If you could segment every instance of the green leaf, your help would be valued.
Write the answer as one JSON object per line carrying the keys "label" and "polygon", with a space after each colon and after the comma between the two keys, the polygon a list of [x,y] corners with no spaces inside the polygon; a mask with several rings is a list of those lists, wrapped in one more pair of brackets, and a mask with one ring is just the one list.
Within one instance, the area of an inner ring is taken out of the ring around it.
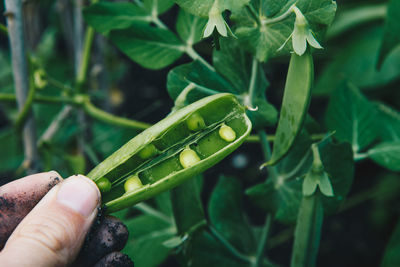
{"label": "green leaf", "polygon": [[400,32],[400,0],[390,0],[387,9],[387,13],[385,22],[384,33],[382,39],[381,45],[379,51],[379,55],[377,65],[379,69],[381,67],[383,62],[390,52],[396,47],[400,44],[400,37],[398,33]]}
{"label": "green leaf", "polygon": [[372,26],[366,31],[357,31],[350,37],[348,42],[344,42],[342,46],[337,42],[333,43],[337,52],[332,51],[330,56],[331,60],[326,65],[319,76],[313,91],[314,95],[326,95],[331,93],[345,81],[349,81],[363,89],[372,89],[376,87],[385,85],[395,80],[400,75],[400,49],[397,49],[390,54],[383,64],[380,70],[376,70],[376,56],[379,49],[380,39],[382,34],[381,27]]}
{"label": "green leaf", "polygon": [[122,29],[127,28],[131,26],[135,23],[142,22],[151,22],[151,17],[149,12],[133,3],[125,2],[98,2],[100,3],[93,4],[88,7],[84,9],[83,13],[86,22],[97,31],[101,33],[106,33],[112,30],[118,29]]}
{"label": "green leaf", "polygon": [[375,108],[360,92],[356,87],[349,84],[342,84],[342,86],[336,90],[332,96],[328,105],[325,121],[327,126],[330,131],[335,131],[335,138],[341,141],[346,141],[352,144],[354,153],[358,152],[373,142],[376,138],[379,132],[376,126],[377,112]]}
{"label": "green leaf", "polygon": [[304,120],[307,114],[309,104],[311,96],[311,88],[313,81],[313,62],[310,50],[308,49],[301,57],[294,53],[293,52],[290,62],[283,97],[281,112],[276,133],[276,137],[274,142],[272,156],[268,164],[275,164],[286,155],[301,131]]}
{"label": "green leaf", "polygon": [[[220,50],[214,50],[213,55],[213,64],[216,70],[230,82],[236,90],[236,94],[241,94],[248,91],[252,74],[252,57],[241,48],[238,41],[230,39],[220,39]],[[256,80],[254,85],[256,89],[256,96],[260,96],[264,95],[266,89],[269,84],[262,69],[263,68],[257,68]]]}
{"label": "green leaf", "polygon": [[165,29],[156,28],[145,24],[134,24],[132,27],[120,30],[114,30],[110,32],[110,40],[124,53],[130,58],[145,68],[154,69],[161,69],[175,62],[183,53],[183,47],[182,43],[173,32]]}
{"label": "green leaf", "polygon": [[305,134],[301,134],[294,145],[292,149],[285,158],[276,165],[277,177],[270,178],[264,183],[258,184],[246,190],[246,193],[254,204],[267,211],[272,213],[277,220],[284,223],[292,223],[296,221],[298,210],[302,196],[302,177],[307,173],[311,166],[312,162],[312,154],[310,149],[311,143],[309,136]]}
{"label": "green leaf", "polygon": [[[252,1],[254,7],[257,12],[258,18],[253,18],[247,10],[241,10],[241,12],[233,13],[232,19],[236,21],[238,25],[235,34],[247,49],[255,55],[258,60],[262,61],[266,61],[271,57],[287,53],[291,50],[292,42],[288,42],[281,51],[277,51],[285,42],[293,31],[294,21],[294,15],[290,15],[284,19],[270,24],[268,20],[271,13],[277,13],[272,9],[271,11],[266,0],[260,1]],[[326,28],[333,20],[336,10],[336,2],[329,0],[299,0],[295,4],[303,13],[315,34],[319,37],[322,35]],[[272,19],[284,14],[295,1],[290,0]],[[283,5],[280,3],[274,2],[276,8]]]}
{"label": "green leaf", "polygon": [[400,113],[392,108],[381,103],[375,105],[377,109],[379,114],[377,120],[380,124],[379,129],[381,129],[379,139],[385,141],[400,141]]}
{"label": "green leaf", "polygon": [[167,11],[174,5],[174,1],[172,0],[144,0],[143,3],[144,8],[151,14],[155,15],[153,16],[158,16],[158,15],[163,13]]}
{"label": "green leaf", "polygon": [[324,209],[327,214],[335,213],[343,203],[350,190],[354,176],[354,169],[353,152],[349,143],[344,143],[334,144],[330,138],[318,146],[321,159],[325,172],[329,175],[329,179],[334,195],[333,197],[329,197],[321,196],[324,205]]}
{"label": "green leaf", "polygon": [[0,131],[0,140],[1,150],[8,153],[1,153],[0,158],[0,173],[16,170],[22,163],[24,158],[23,149],[18,138],[13,129],[5,129]]}
{"label": "green leaf", "polygon": [[182,9],[180,9],[177,20],[176,25],[176,29],[179,36],[187,45],[191,46],[199,42],[202,38],[202,32],[204,28],[207,20],[193,15],[187,12]]}
{"label": "green leaf", "polygon": [[278,112],[275,107],[262,98],[256,98],[254,102],[254,106],[258,108],[257,109],[256,111],[249,111],[251,110],[246,111],[246,113],[252,122],[253,126],[253,129],[262,129],[266,127],[270,127],[273,126],[277,123],[278,113]]}
{"label": "green leaf", "polygon": [[215,3],[218,4],[216,8],[222,12],[226,10],[238,10],[251,0],[174,0],[178,5],[187,11],[195,15],[204,17],[208,17],[209,12]]}
{"label": "green leaf", "polygon": [[242,201],[242,188],[239,180],[231,177],[221,176],[211,196],[208,211],[209,211],[210,221],[215,227],[218,232],[222,235],[233,245],[242,252],[247,253],[255,252],[255,240],[250,227],[244,213]]}
{"label": "green leaf", "polygon": [[386,142],[379,144],[368,150],[367,154],[373,161],[382,166],[390,170],[395,171],[400,171],[400,142],[398,141],[396,142]]}
{"label": "green leaf", "polygon": [[393,267],[400,266],[400,221],[399,221],[396,226],[393,232],[389,242],[385,250],[385,251],[382,263],[381,263],[380,267]]}
{"label": "green leaf", "polygon": [[122,252],[134,259],[136,267],[156,267],[166,259],[171,249],[163,245],[164,242],[176,236],[176,230],[171,224],[160,219],[149,215],[143,215],[124,222],[126,225],[130,234],[131,238],[129,238],[127,244]]}
{"label": "green leaf", "polygon": [[205,219],[204,214],[203,208],[200,197],[200,189],[198,185],[197,179],[202,179],[202,176],[198,176],[194,179],[190,179],[183,184],[176,188],[171,191],[171,198],[174,216],[176,225],[178,230],[178,234],[182,235],[189,232],[196,231],[198,227],[207,223]]}
{"label": "green leaf", "polygon": [[212,266],[247,267],[251,267],[247,262],[237,258],[224,246],[212,236],[207,232],[203,232],[202,234],[196,237],[193,242],[193,246],[191,258],[191,266],[196,267]]}
{"label": "green leaf", "polygon": [[195,87],[188,93],[187,98],[187,103],[191,103],[204,97],[210,95],[222,92],[229,92],[233,93],[231,84],[217,73],[211,70],[199,62],[195,60],[194,62],[178,66],[170,71],[167,78],[167,89],[170,96],[174,101],[179,95],[188,85],[192,83]]}

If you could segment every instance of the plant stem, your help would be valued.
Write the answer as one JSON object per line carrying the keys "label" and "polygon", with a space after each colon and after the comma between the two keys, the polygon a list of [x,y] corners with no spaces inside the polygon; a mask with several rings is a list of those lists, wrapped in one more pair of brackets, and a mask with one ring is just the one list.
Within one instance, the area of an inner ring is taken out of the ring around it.
{"label": "plant stem", "polygon": [[215,68],[212,66],[196,52],[192,47],[193,46],[189,46],[187,47],[186,47],[185,51],[189,57],[190,57],[194,60],[198,60],[200,62],[212,71],[215,72]]}
{"label": "plant stem", "polygon": [[256,92],[257,92],[255,84],[256,84],[256,80],[258,72],[258,66],[259,64],[256,58],[254,56],[252,63],[251,75],[249,84],[248,95],[248,99],[246,104],[251,108],[255,108],[254,105],[254,101],[256,96]]}
{"label": "plant stem", "polygon": [[23,127],[29,114],[31,111],[31,109],[33,102],[35,94],[35,87],[33,83],[31,81],[29,88],[29,90],[26,101],[23,106],[19,113],[15,123],[15,128],[16,126],[17,131],[20,131]]}
{"label": "plant stem", "polygon": [[209,229],[211,234],[218,240],[235,256],[239,259],[240,259],[247,262],[252,262],[252,259],[249,257],[243,254],[239,251],[227,240],[211,225],[209,223],[208,228]]}
{"label": "plant stem", "polygon": [[85,101],[83,105],[84,111],[89,115],[97,119],[110,124],[123,127],[131,128],[139,130],[143,130],[148,128],[152,125],[150,124],[133,120],[116,116],[112,114],[106,112],[96,107],[89,101]]}
{"label": "plant stem", "polygon": [[295,230],[293,250],[291,260],[291,267],[313,267],[315,264],[319,246],[321,230],[323,218],[323,206],[318,192],[310,196],[303,196],[300,206]]}
{"label": "plant stem", "polygon": [[262,260],[269,234],[270,230],[270,227],[272,222],[272,218],[271,214],[268,214],[263,228],[262,231],[259,243],[258,244],[256,258],[255,262],[253,266],[256,267],[261,266]]}
{"label": "plant stem", "polygon": [[73,110],[73,108],[69,105],[65,105],[62,109],[57,115],[53,121],[50,124],[39,139],[38,142],[38,147],[41,147],[44,143],[49,142],[58,130],[62,124],[65,119],[70,115]]}
{"label": "plant stem", "polygon": [[149,205],[144,203],[140,203],[136,205],[133,207],[143,212],[144,213],[160,219],[168,223],[173,223],[172,219],[163,213],[153,208]]}
{"label": "plant stem", "polygon": [[6,35],[8,35],[8,31],[6,26],[0,23],[0,33],[2,33]]}
{"label": "plant stem", "polygon": [[261,20],[261,23],[264,25],[273,24],[281,21],[285,19],[291,15],[291,14],[294,10],[295,4],[293,4],[293,5],[289,7],[287,11],[286,11],[281,15],[277,17],[270,19],[265,19]]}
{"label": "plant stem", "polygon": [[[29,84],[27,63],[24,38],[22,15],[22,0],[5,0],[5,4],[8,29],[12,59],[14,81],[18,107],[19,111],[22,111],[27,100],[29,88]],[[24,152],[25,158],[24,165],[28,167],[27,170],[28,173],[35,173],[38,169],[38,163],[39,159],[36,144],[36,131],[32,113],[27,118],[23,131]]]}
{"label": "plant stem", "polygon": [[246,9],[251,16],[252,16],[255,21],[256,21],[257,25],[258,25],[262,24],[260,23],[260,19],[257,13],[254,9],[254,8],[250,2],[247,6],[246,4]]}

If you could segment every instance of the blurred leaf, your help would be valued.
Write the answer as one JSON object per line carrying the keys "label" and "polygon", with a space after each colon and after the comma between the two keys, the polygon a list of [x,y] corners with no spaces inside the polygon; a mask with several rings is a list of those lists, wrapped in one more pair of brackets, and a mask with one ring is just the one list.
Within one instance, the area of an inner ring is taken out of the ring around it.
{"label": "blurred leaf", "polygon": [[174,101],[184,89],[191,83],[196,86],[187,94],[187,103],[191,103],[204,97],[210,95],[222,92],[234,92],[230,83],[217,73],[211,70],[199,62],[195,60],[194,62],[186,64],[181,65],[173,69],[168,73],[167,82],[167,89],[170,96]]}
{"label": "blurred leaf", "polygon": [[255,252],[255,240],[243,209],[242,198],[242,188],[239,180],[231,177],[220,176],[217,184],[212,193],[208,209],[211,223],[215,226],[216,230],[222,235],[233,245],[242,252],[251,254]]}
{"label": "blurred leaf", "polygon": [[330,62],[326,65],[319,76],[313,91],[314,95],[326,95],[331,93],[345,81],[349,81],[363,89],[368,89],[387,84],[397,78],[400,74],[400,48],[389,55],[379,71],[376,70],[376,56],[378,52],[381,34],[381,27],[371,27],[366,31],[358,31],[342,46],[337,47],[338,43],[335,42],[338,53],[332,53]]}
{"label": "blurred leaf", "polygon": [[395,171],[400,171],[400,141],[396,141],[398,142],[387,142],[381,143],[368,150],[367,153],[370,158],[378,164],[390,170]]}
{"label": "blurred leaf", "polygon": [[378,60],[377,67],[380,68],[385,59],[388,55],[396,47],[400,44],[400,35],[398,34],[400,31],[400,0],[390,0],[387,8],[387,12],[385,24],[384,31],[381,44],[379,51],[379,55]]}
{"label": "blurred leaf", "polygon": [[2,129],[0,132],[0,149],[4,152],[0,154],[0,173],[5,172],[11,171],[15,171],[22,163],[24,159],[23,149],[21,145],[19,137],[13,129]]}
{"label": "blurred leaf", "polygon": [[271,168],[276,168],[277,172],[277,177],[269,177],[265,183],[260,183],[246,190],[246,193],[249,197],[251,201],[261,208],[274,214],[275,218],[281,222],[286,223],[292,223],[296,221],[298,210],[302,196],[302,185],[303,181],[302,177],[307,173],[311,166],[312,160],[312,154],[310,150],[311,142],[309,136],[305,134],[301,134],[296,141],[292,149],[285,158],[282,159],[277,165]]}
{"label": "blurred leaf", "polygon": [[136,267],[156,267],[166,259],[171,249],[162,244],[176,235],[176,229],[169,223],[164,221],[159,218],[147,215],[142,215],[124,222],[128,228],[130,235],[127,244],[123,250],[123,253],[125,253],[133,259]]}
{"label": "blurred leaf", "polygon": [[178,230],[178,234],[182,235],[182,234],[198,230],[194,228],[207,223],[205,219],[204,214],[203,208],[200,197],[200,189],[196,180],[203,178],[200,176],[198,176],[193,179],[191,179],[182,184],[171,191],[171,198],[174,216],[176,225]]}
{"label": "blurred leaf", "polygon": [[[151,15],[148,11],[141,7],[135,4],[128,2],[98,2],[100,3],[93,4],[88,7],[84,9],[83,13],[86,22],[97,31],[101,33],[106,33],[112,30],[117,29],[123,29],[129,27],[135,23],[140,22],[151,22]],[[163,2],[168,2],[165,0],[163,0]]]}
{"label": "blurred leaf", "polygon": [[154,199],[156,203],[159,210],[166,215],[166,216],[171,218],[171,222],[173,219],[173,213],[171,199],[170,195],[170,191],[166,191],[166,192],[160,194],[155,197]]}
{"label": "blurred leaf", "polygon": [[187,12],[180,8],[177,20],[176,25],[177,32],[179,36],[186,44],[191,46],[192,45],[200,41],[202,37],[202,33],[203,29],[204,28],[207,21],[204,19],[193,15]]}
{"label": "blurred leaf", "polygon": [[222,1],[216,0],[175,0],[176,3],[181,7],[186,10],[186,11],[198,16],[204,17],[208,17],[209,12],[215,3],[217,4],[217,9],[221,12],[222,12],[228,9],[229,10],[235,10],[239,9],[245,5],[246,3],[250,1],[251,0],[226,0]]}
{"label": "blurred leaf", "polygon": [[333,189],[334,197],[329,197],[321,196],[324,205],[324,209],[327,214],[335,213],[343,203],[350,190],[353,181],[354,173],[354,169],[353,152],[349,143],[333,144],[330,138],[318,146],[321,158],[325,172],[329,175],[329,179]]}
{"label": "blurred leaf", "polygon": [[192,256],[191,259],[192,267],[201,267],[208,266],[212,267],[216,266],[237,267],[250,267],[250,265],[246,262],[237,258],[229,251],[218,241],[211,235],[207,232],[203,232],[203,233],[195,238],[193,242]]}
{"label": "blurred leaf", "polygon": [[278,117],[278,112],[274,106],[269,103],[265,100],[260,98],[256,98],[254,102],[255,107],[257,107],[257,111],[253,111],[247,110],[246,113],[252,121],[253,129],[262,129],[266,127],[267,126],[273,126],[277,123]]}
{"label": "blurred leaf", "polygon": [[161,69],[175,62],[183,53],[183,45],[182,43],[173,32],[165,29],[156,28],[145,24],[135,24],[127,29],[115,30],[111,31],[109,38],[118,48],[130,58],[145,68],[154,69]]}
{"label": "blurred leaf", "polygon": [[65,155],[64,159],[66,160],[73,174],[81,174],[86,172],[86,163],[85,159],[83,155]]}
{"label": "blurred leaf", "polygon": [[361,93],[355,86],[348,84],[341,84],[343,85],[333,93],[328,106],[325,121],[328,129],[335,132],[335,138],[341,141],[346,141],[352,144],[353,151],[356,153],[372,143],[377,137],[379,130],[376,124],[377,112],[375,108]]}
{"label": "blurred leaf", "polygon": [[[250,86],[250,80],[252,76],[252,57],[240,47],[238,41],[231,39],[220,39],[220,50],[214,50],[213,55],[213,64],[218,72],[232,84],[235,89],[236,94],[241,94],[247,92]],[[254,85],[256,92],[255,96],[263,96],[267,87],[269,84],[261,67],[257,68],[258,73],[255,74],[255,83]]]}
{"label": "blurred leaf", "polygon": [[[258,60],[262,61],[266,61],[271,57],[281,54],[288,53],[291,49],[292,43],[288,41],[282,51],[277,50],[284,44],[285,40],[289,37],[293,30],[295,15],[290,15],[285,19],[275,23],[267,24],[265,18],[271,15],[268,4],[273,1],[262,0],[256,1],[252,1],[254,7],[257,12],[259,23],[252,17],[248,11],[243,9],[238,13],[233,13],[232,19],[236,21],[238,25],[235,33],[244,46],[255,55]],[[300,9],[305,16],[313,31],[318,37],[322,35],[326,28],[333,20],[336,10],[336,2],[329,0],[301,0],[297,1],[291,0],[274,16],[277,17],[286,12],[290,6],[296,2],[296,6]],[[275,2],[275,9],[283,4]]]}
{"label": "blurred leaf", "polygon": [[272,165],[275,164],[285,156],[291,148],[296,138],[301,132],[305,118],[306,118],[311,97],[311,88],[312,86],[314,73],[313,60],[310,50],[308,49],[301,57],[294,53],[291,56],[288,72],[286,80],[281,110],[275,137],[271,159],[267,162]]}
{"label": "blurred leaf", "polygon": [[182,238],[180,236],[176,236],[174,237],[173,237],[163,242],[163,245],[167,247],[168,248],[174,248],[180,246],[183,242]]}
{"label": "blurred leaf", "polygon": [[144,0],[143,2],[144,6],[148,11],[148,12],[152,14],[154,11],[156,16],[163,13],[167,11],[174,5],[174,1],[172,0]]}
{"label": "blurred leaf", "polygon": [[393,267],[400,266],[400,221],[399,221],[396,226],[393,232],[389,242],[387,245],[382,262],[380,266],[381,267]]}
{"label": "blurred leaf", "polygon": [[400,113],[397,111],[381,103],[380,103],[376,105],[376,107],[379,113],[378,118],[379,128],[381,129],[379,137],[380,140],[387,141],[400,141]]}

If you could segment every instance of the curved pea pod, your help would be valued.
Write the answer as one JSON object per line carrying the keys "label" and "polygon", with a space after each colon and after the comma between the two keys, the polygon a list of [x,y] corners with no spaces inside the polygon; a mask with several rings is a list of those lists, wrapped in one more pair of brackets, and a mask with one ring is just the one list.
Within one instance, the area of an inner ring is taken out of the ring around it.
{"label": "curved pea pod", "polygon": [[[251,123],[245,113],[245,109],[238,101],[234,95],[225,93],[211,96],[202,99],[172,113],[164,119],[136,136],[92,170],[87,176],[96,182],[101,179],[107,178],[112,184],[110,191],[104,192],[102,196],[107,212],[113,212],[131,206],[176,186],[213,166],[232,152],[242,144],[251,131]],[[143,185],[134,190],[125,192],[124,184],[130,177],[138,177]],[[234,132],[235,137],[228,140],[220,136],[220,128],[227,126]],[[195,115],[196,120],[201,121],[201,127],[196,127],[195,132],[188,119],[192,120]]]}

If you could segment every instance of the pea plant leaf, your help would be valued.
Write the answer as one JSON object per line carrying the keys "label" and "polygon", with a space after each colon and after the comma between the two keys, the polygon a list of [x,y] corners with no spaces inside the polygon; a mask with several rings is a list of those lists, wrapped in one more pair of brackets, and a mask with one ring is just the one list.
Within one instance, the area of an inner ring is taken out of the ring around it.
{"label": "pea plant leaf", "polygon": [[1,153],[0,159],[2,163],[0,166],[0,172],[5,172],[14,170],[18,168],[22,164],[23,158],[23,149],[17,138],[13,129],[2,129],[0,132],[0,139],[1,149],[4,151],[9,151],[6,153]]}
{"label": "pea plant leaf", "polygon": [[[279,12],[272,12],[275,16],[271,18],[271,11],[266,0],[250,1],[256,11],[257,17],[252,16],[248,11],[243,9],[236,13],[232,13],[232,19],[237,22],[237,27],[235,34],[247,49],[253,53],[259,61],[266,61],[271,57],[285,53],[288,53],[291,49],[291,42],[287,42],[283,49],[279,49],[285,42],[293,31],[294,21],[295,15],[289,15],[283,19],[271,22],[269,19],[274,19],[285,13],[295,2],[297,6],[305,16],[313,31],[319,38],[327,27],[333,20],[336,10],[336,2],[329,0],[315,0],[307,1],[303,0],[297,1],[288,1]],[[276,8],[283,4],[274,2]]]}
{"label": "pea plant leaf", "polygon": [[[258,67],[255,74],[252,75],[253,68],[250,55],[242,50],[235,40],[221,40],[221,50],[214,52],[213,57],[215,71],[209,68],[200,62],[196,61],[176,67],[169,72],[167,80],[167,87],[170,97],[176,101],[180,97],[179,102],[184,101],[186,105],[206,96],[222,92],[228,92],[236,95],[241,102],[245,105],[250,105],[248,101],[248,90],[251,85],[255,91],[255,103],[252,103],[260,109],[254,112],[248,112],[249,117],[251,118],[255,128],[275,125],[277,118],[277,112],[275,108],[265,100],[265,93],[268,83],[263,72],[262,68]],[[250,80],[253,75],[254,77],[253,81]]]}
{"label": "pea plant leaf", "polygon": [[127,2],[98,2],[100,3],[93,4],[84,9],[83,13],[86,22],[91,26],[98,32],[103,33],[103,34],[115,29],[123,29],[128,27],[135,23],[142,22],[150,22],[152,18],[150,13],[143,7],[137,5],[133,3]]}
{"label": "pea plant leaf", "polygon": [[299,56],[294,53],[292,54],[287,75],[284,92],[281,111],[276,132],[276,137],[274,141],[272,155],[270,160],[267,164],[275,164],[286,155],[301,131],[307,113],[311,95],[311,90],[314,72],[312,56],[308,48],[305,54]]}
{"label": "pea plant leaf", "polygon": [[207,223],[204,215],[203,208],[200,197],[200,192],[199,183],[196,181],[203,178],[201,176],[197,176],[195,179],[191,179],[171,191],[171,199],[174,215],[176,226],[177,226],[178,234],[182,235],[187,233],[190,234],[198,230],[202,226],[206,225]]}
{"label": "pea plant leaf", "polygon": [[379,136],[379,139],[383,141],[400,141],[400,113],[397,111],[388,106],[383,104],[384,103],[377,103],[376,107],[378,111],[378,119],[379,129],[381,129]]}
{"label": "pea plant leaf", "polygon": [[[252,57],[241,48],[238,41],[230,39],[222,39],[220,42],[220,50],[214,50],[213,55],[213,64],[217,72],[226,78],[232,84],[235,89],[236,94],[242,94],[248,91],[252,74]],[[262,68],[257,68],[257,72],[255,75],[255,82],[254,86],[257,91],[256,96],[263,96],[268,85],[268,82],[265,77]]]}
{"label": "pea plant leaf", "polygon": [[367,151],[367,155],[375,162],[380,165],[390,170],[395,171],[400,171],[400,141],[395,141],[397,142],[384,142],[377,145],[373,147]]}
{"label": "pea plant leaf", "polygon": [[203,28],[204,28],[207,21],[205,19],[191,14],[180,8],[176,24],[176,29],[179,36],[189,47],[201,40]]}
{"label": "pea plant leaf", "polygon": [[215,4],[217,9],[221,12],[227,10],[235,10],[239,9],[249,2],[249,0],[194,0],[174,0],[177,4],[188,12],[198,16],[204,17],[208,17],[209,12]]}
{"label": "pea plant leaf", "polygon": [[157,16],[167,11],[174,5],[174,1],[172,0],[144,0],[143,2],[143,6],[151,15],[156,17]]}
{"label": "pea plant leaf", "polygon": [[380,70],[376,70],[376,56],[378,52],[382,33],[382,27],[376,26],[372,26],[366,31],[355,32],[347,41],[340,45],[337,52],[332,52],[331,60],[329,60],[316,81],[315,87],[313,91],[313,95],[328,95],[331,93],[345,81],[349,81],[358,87],[364,90],[371,89],[393,82],[400,75],[400,50],[396,49],[390,54],[382,65]]}
{"label": "pea plant leaf", "polygon": [[184,49],[182,42],[174,33],[168,30],[154,27],[144,24],[135,24],[132,26],[125,29],[111,31],[109,37],[112,42],[124,53],[130,58],[145,68],[154,69],[161,69],[175,62],[178,58],[182,56]]}
{"label": "pea plant leaf", "polygon": [[211,223],[219,233],[223,236],[242,253],[250,254],[255,252],[255,240],[253,234],[243,211],[242,194],[242,188],[240,184],[240,181],[232,177],[221,176],[211,196],[208,210]]}
{"label": "pea plant leaf", "polygon": [[[311,169],[313,158],[310,148],[312,143],[307,134],[303,133],[298,138],[292,150],[276,166],[278,174],[276,178],[269,178],[266,182],[254,186],[246,190],[246,194],[249,196],[251,201],[261,208],[269,212],[273,213],[276,219],[284,223],[294,223],[296,220],[301,200],[303,196],[302,191],[302,186],[305,176]],[[332,197],[321,196],[325,212],[329,214],[336,212],[343,202],[349,191],[353,180],[354,170],[353,156],[350,144],[347,143],[335,144],[329,139],[318,146],[324,170],[328,177],[333,190],[334,196]]]}
{"label": "pea plant leaf", "polygon": [[[162,244],[162,243],[173,238],[176,234],[176,229],[172,223],[151,215],[142,215],[131,219],[125,219],[124,222],[128,229],[130,235],[134,237],[129,239],[123,251],[127,255],[134,259],[135,266],[142,267],[156,267],[166,259],[172,249]],[[157,254],[157,257],[153,256]]]}
{"label": "pea plant leaf", "polygon": [[380,68],[385,59],[389,54],[396,47],[400,44],[400,37],[398,33],[400,30],[400,0],[390,0],[388,5],[386,18],[385,22],[384,31],[378,57],[377,67]]}
{"label": "pea plant leaf", "polygon": [[377,112],[373,104],[368,101],[355,86],[348,83],[342,85],[332,96],[328,105],[325,121],[328,129],[335,132],[335,137],[341,141],[346,141],[352,144],[353,151],[355,154],[369,145],[377,138],[379,131],[376,126]]}
{"label": "pea plant leaf", "polygon": [[271,212],[278,221],[285,223],[294,223],[296,220],[299,207],[302,196],[302,177],[307,173],[311,166],[312,162],[312,154],[310,150],[311,141],[308,135],[305,132],[298,137],[292,149],[285,158],[283,158],[275,167],[277,171],[277,177],[269,177],[265,183],[261,183],[247,189],[246,193],[254,204],[268,212]]}
{"label": "pea plant leaf", "polygon": [[390,267],[399,266],[400,264],[400,222],[398,222],[393,232],[389,242],[385,250],[383,259],[380,266],[383,267]]}

